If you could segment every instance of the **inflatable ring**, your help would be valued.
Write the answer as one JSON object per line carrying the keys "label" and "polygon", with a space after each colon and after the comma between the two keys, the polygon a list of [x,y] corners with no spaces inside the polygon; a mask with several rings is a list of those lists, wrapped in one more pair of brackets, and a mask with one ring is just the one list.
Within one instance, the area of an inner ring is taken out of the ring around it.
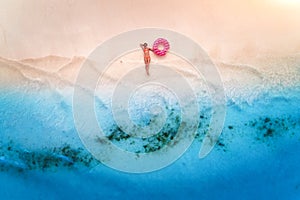
{"label": "inflatable ring", "polygon": [[[159,38],[155,40],[153,44],[153,48],[152,48],[154,53],[159,56],[164,56],[166,54],[170,47],[169,43],[166,39],[162,38]],[[163,49],[159,48],[160,47],[161,47],[162,45]]]}

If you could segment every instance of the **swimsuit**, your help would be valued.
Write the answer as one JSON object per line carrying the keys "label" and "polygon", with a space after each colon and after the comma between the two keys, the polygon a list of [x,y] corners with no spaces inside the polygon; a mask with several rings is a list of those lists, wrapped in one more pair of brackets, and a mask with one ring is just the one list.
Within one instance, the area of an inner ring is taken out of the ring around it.
{"label": "swimsuit", "polygon": [[149,48],[145,48],[143,49],[144,53],[144,58],[145,64],[149,64],[151,59],[150,56],[149,52]]}

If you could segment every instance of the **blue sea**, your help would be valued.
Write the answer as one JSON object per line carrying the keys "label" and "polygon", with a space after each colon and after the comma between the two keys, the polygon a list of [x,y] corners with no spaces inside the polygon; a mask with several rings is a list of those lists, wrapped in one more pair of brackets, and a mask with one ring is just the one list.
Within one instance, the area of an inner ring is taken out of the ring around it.
{"label": "blue sea", "polygon": [[[26,81],[18,87],[10,86],[1,87],[0,96],[0,199],[7,199],[240,199],[300,199],[300,193],[300,88],[298,83],[287,87],[280,87],[280,91],[275,87],[266,89],[250,102],[244,101],[236,101],[229,96],[226,101],[227,111],[222,133],[215,147],[206,157],[200,159],[198,155],[202,142],[201,134],[206,131],[204,125],[209,115],[209,110],[204,110],[200,117],[199,133],[190,147],[182,156],[171,165],[153,172],[136,174],[123,172],[109,168],[96,159],[86,148],[80,139],[74,124],[72,103],[52,88],[35,82]],[[121,137],[113,138],[116,142],[126,140]],[[145,147],[145,152],[150,150]]]}

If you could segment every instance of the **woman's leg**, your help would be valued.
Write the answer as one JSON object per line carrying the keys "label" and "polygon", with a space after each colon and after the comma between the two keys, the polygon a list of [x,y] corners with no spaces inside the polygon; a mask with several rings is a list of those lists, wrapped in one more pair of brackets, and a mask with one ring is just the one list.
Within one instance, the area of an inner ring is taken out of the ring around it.
{"label": "woman's leg", "polygon": [[148,76],[150,75],[149,72],[149,64],[146,64],[145,66],[146,72]]}
{"label": "woman's leg", "polygon": [[148,76],[150,75],[149,70],[150,61],[151,61],[150,57],[145,57],[145,69]]}

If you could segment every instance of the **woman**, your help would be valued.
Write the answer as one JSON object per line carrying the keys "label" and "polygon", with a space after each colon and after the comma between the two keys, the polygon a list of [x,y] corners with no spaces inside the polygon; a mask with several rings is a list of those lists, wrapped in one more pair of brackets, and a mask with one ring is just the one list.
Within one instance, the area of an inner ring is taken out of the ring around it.
{"label": "woman", "polygon": [[141,48],[143,49],[144,55],[144,59],[146,72],[148,76],[150,75],[149,72],[149,65],[151,60],[150,56],[150,52],[148,51],[152,51],[152,49],[147,47],[149,45],[146,43],[142,44],[140,44]]}

